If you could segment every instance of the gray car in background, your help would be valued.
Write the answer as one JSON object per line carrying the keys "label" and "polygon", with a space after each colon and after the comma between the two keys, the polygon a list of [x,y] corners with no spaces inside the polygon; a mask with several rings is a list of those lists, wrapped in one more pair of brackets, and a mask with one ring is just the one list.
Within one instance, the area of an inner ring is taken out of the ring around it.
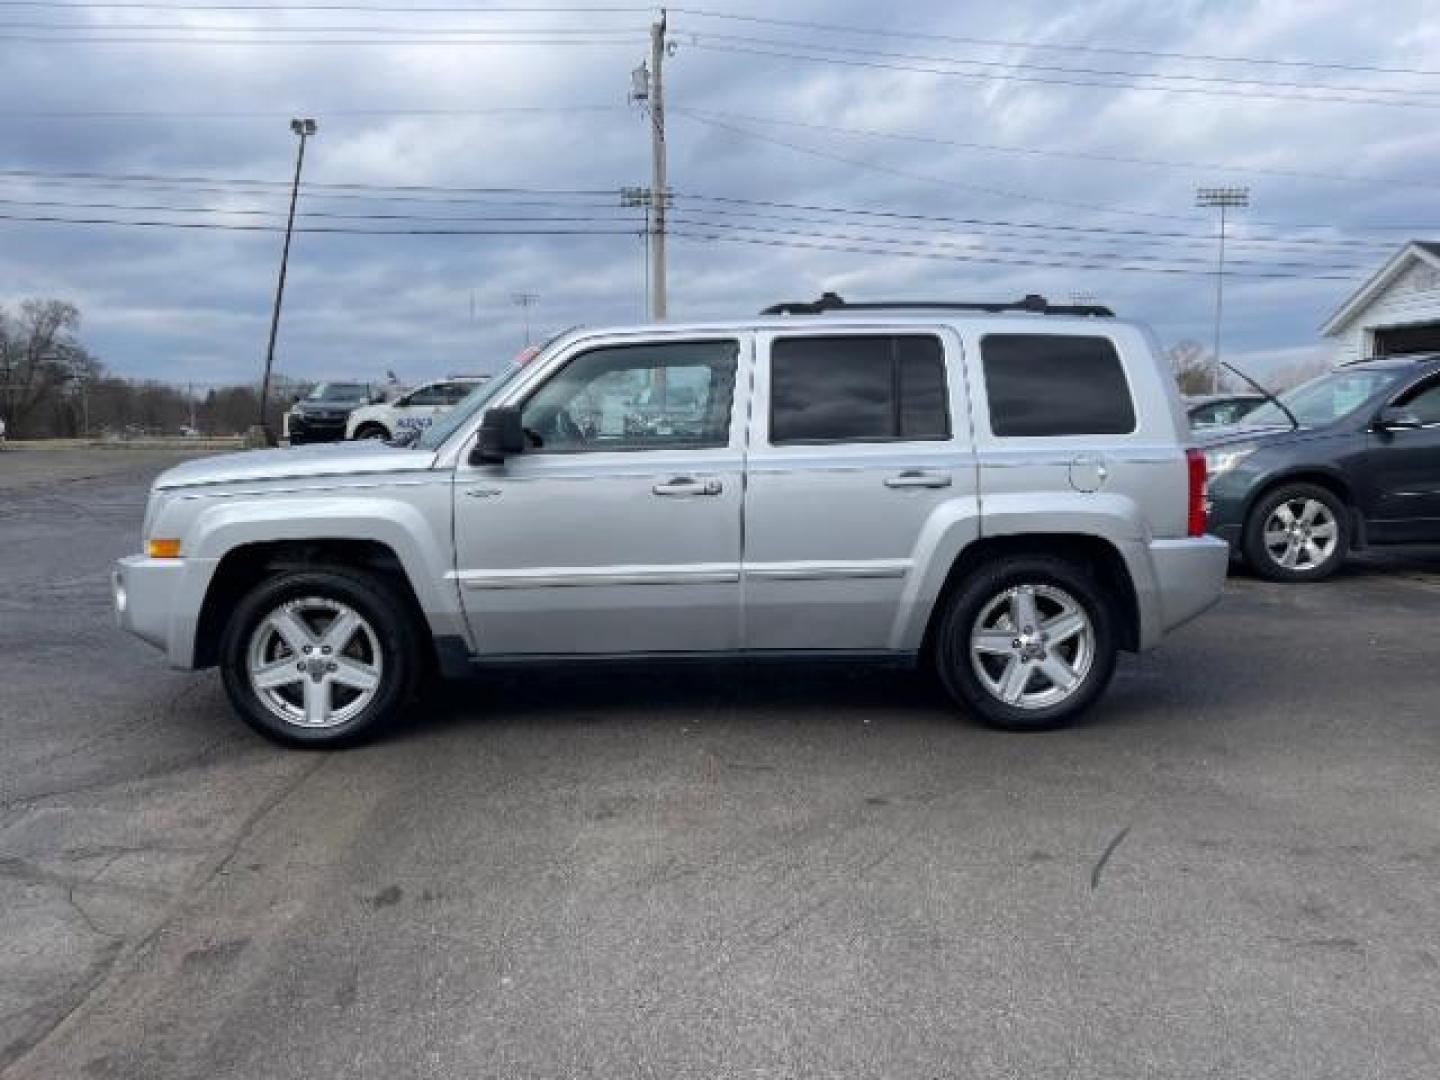
{"label": "gray car in background", "polygon": [[1267,403],[1252,411],[1236,426],[1216,431],[1204,447],[1208,465],[1210,530],[1228,541],[1254,572],[1273,581],[1318,581],[1335,573],[1350,550],[1373,545],[1440,542],[1440,357],[1422,356],[1371,360],[1344,366],[1279,396],[1281,404]]}

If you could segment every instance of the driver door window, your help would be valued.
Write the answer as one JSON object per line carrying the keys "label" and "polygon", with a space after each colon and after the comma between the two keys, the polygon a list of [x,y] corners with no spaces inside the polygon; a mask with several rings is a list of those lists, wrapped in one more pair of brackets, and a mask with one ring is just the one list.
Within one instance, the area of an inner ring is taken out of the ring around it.
{"label": "driver door window", "polygon": [[1424,426],[1440,425],[1440,382],[1436,382],[1423,387],[1398,403],[1416,414]]}
{"label": "driver door window", "polygon": [[602,347],[578,355],[535,392],[522,407],[522,422],[537,453],[562,453],[716,448],[728,445],[738,348],[735,341],[703,341]]}

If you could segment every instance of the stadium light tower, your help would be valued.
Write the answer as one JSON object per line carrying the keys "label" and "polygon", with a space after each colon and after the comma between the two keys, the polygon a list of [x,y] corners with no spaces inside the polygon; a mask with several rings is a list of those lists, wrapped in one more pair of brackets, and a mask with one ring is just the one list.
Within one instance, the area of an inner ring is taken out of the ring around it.
{"label": "stadium light tower", "polygon": [[1223,313],[1223,283],[1225,268],[1225,246],[1227,209],[1249,207],[1249,187],[1198,187],[1196,194],[1196,206],[1202,208],[1218,208],[1219,214],[1214,329],[1213,370],[1213,391],[1219,393],[1221,383],[1221,332]]}
{"label": "stadium light tower", "polygon": [[520,291],[511,294],[511,302],[523,310],[524,326],[524,343],[522,347],[528,347],[531,343],[530,309],[538,303],[540,298],[537,293]]}
{"label": "stadium light tower", "polygon": [[265,428],[265,410],[271,378],[274,353],[285,283],[300,181],[307,139],[317,132],[317,124],[313,118],[293,119],[290,124],[291,130],[299,139],[297,158],[276,292],[273,308],[259,403],[259,415],[257,423],[262,430],[266,430],[266,441],[271,442],[271,436]]}

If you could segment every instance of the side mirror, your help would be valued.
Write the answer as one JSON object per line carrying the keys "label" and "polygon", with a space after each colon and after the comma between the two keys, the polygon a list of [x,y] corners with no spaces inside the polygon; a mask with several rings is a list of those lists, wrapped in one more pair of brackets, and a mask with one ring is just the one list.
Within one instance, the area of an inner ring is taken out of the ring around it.
{"label": "side mirror", "polygon": [[486,411],[482,419],[477,441],[470,455],[470,464],[502,464],[506,458],[524,452],[526,442],[519,409],[514,407],[495,407]]}
{"label": "side mirror", "polygon": [[1376,419],[1375,427],[1380,430],[1394,430],[1417,429],[1424,426],[1422,421],[1418,415],[1408,408],[1401,406],[1388,406],[1381,409]]}

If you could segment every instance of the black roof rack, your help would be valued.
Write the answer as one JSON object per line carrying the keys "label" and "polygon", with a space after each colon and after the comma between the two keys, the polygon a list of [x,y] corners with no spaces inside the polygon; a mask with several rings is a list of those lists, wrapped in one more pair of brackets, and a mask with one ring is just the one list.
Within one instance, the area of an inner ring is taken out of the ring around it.
{"label": "black roof rack", "polygon": [[1115,317],[1111,308],[1099,305],[1051,305],[1045,297],[1038,294],[1029,294],[1020,300],[1011,302],[916,301],[902,301],[848,302],[834,292],[825,292],[816,301],[779,303],[762,310],[761,315],[786,315],[819,314],[836,311],[904,310],[917,311],[971,311],[988,313],[1017,312],[1089,317]]}

